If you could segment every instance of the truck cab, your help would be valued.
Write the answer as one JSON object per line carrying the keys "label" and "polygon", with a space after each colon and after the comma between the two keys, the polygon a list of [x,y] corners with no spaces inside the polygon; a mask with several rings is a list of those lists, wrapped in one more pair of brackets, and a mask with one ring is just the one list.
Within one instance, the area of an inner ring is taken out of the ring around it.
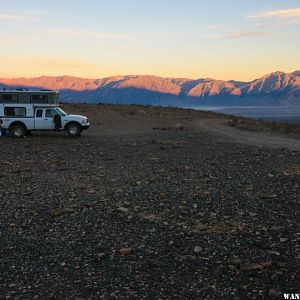
{"label": "truck cab", "polygon": [[[79,126],[80,131],[88,129],[89,125],[89,121],[86,117],[78,115],[69,115],[65,112],[59,107],[35,107],[35,115],[34,119],[35,123],[35,130],[67,130],[69,134],[68,128],[72,123],[80,125]],[[60,116],[61,124],[60,128],[56,128],[56,125],[54,121],[55,116]],[[75,128],[72,127],[73,132]]]}
{"label": "truck cab", "polygon": [[58,99],[58,93],[51,91],[43,91],[39,92],[35,91],[18,91],[12,92],[0,91],[0,127],[8,131],[11,136],[17,138],[23,137],[28,133],[32,131],[67,131],[68,135],[72,137],[76,137],[80,136],[81,132],[88,129],[90,124],[87,117],[78,115],[70,115],[65,112],[59,107]]}

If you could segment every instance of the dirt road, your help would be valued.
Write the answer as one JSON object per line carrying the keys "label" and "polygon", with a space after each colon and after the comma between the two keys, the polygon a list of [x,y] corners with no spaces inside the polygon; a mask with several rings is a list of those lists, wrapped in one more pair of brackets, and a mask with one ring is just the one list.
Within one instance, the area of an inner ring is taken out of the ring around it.
{"label": "dirt road", "polygon": [[263,147],[281,149],[287,149],[295,151],[300,151],[300,139],[291,137],[286,134],[286,135],[275,133],[269,133],[253,130],[242,130],[236,127],[228,126],[228,120],[217,118],[212,119],[202,119],[197,122],[196,129],[198,125],[199,129],[207,132],[224,140],[231,141],[235,143],[247,144],[259,147]]}

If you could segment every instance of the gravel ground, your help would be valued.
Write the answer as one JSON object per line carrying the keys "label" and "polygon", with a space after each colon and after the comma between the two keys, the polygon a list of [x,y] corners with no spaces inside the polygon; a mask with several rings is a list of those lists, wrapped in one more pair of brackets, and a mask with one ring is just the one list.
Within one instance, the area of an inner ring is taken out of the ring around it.
{"label": "gravel ground", "polygon": [[156,108],[105,106],[68,106],[67,110],[88,115],[93,126],[78,139],[70,139],[65,134],[55,133],[34,134],[21,140],[0,137],[0,196],[1,200],[0,223],[0,293],[2,299],[283,299],[282,293],[300,293],[300,228],[299,224],[300,166],[300,152],[296,149],[265,147],[239,142],[226,136],[222,139],[203,127],[197,129],[199,119],[210,119],[213,115],[206,113]]}

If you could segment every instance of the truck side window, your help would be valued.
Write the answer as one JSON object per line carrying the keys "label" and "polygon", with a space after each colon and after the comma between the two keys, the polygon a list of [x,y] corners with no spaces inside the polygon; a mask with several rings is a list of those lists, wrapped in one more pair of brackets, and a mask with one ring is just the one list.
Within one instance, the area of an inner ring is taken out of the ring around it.
{"label": "truck side window", "polygon": [[55,116],[54,115],[58,114],[56,110],[54,109],[46,109],[46,112],[45,117],[51,118]]}
{"label": "truck side window", "polygon": [[43,114],[43,110],[42,109],[38,109],[36,112],[36,116],[37,118],[41,118]]}

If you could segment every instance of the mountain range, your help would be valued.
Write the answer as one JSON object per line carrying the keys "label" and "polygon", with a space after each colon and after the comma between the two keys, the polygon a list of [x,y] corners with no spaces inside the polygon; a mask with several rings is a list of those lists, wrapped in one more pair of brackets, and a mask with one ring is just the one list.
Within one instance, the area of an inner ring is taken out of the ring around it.
{"label": "mountain range", "polygon": [[208,78],[195,80],[182,78],[165,78],[154,76],[141,75],[117,76],[109,77],[101,79],[88,79],[66,76],[51,77],[45,76],[34,78],[0,78],[0,88],[12,89],[17,88],[46,89],[57,90],[61,92],[61,100],[65,102],[98,103],[141,104],[162,105],[188,107],[208,105],[300,105],[300,71],[296,71],[291,73],[277,72],[266,75],[261,78],[248,82],[216,80]]}

